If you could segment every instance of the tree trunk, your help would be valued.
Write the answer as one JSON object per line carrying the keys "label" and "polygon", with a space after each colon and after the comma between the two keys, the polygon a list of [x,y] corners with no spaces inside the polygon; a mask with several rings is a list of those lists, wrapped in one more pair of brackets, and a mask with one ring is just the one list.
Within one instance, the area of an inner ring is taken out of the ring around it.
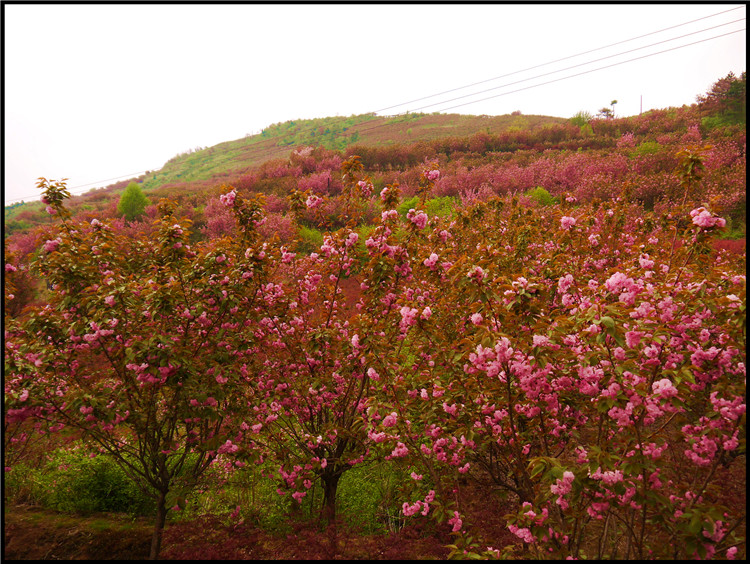
{"label": "tree trunk", "polygon": [[327,528],[330,548],[329,559],[335,559],[337,551],[336,507],[336,495],[338,484],[341,476],[340,472],[335,474],[321,475],[324,490],[323,509],[323,514],[324,518],[327,522]]}
{"label": "tree trunk", "polygon": [[329,524],[335,522],[336,516],[336,493],[341,474],[324,475],[321,476],[324,491],[323,510],[323,516]]}
{"label": "tree trunk", "polygon": [[166,503],[166,492],[161,492],[157,501],[157,507],[156,520],[153,533],[149,559],[154,560],[158,559],[161,547],[162,535],[166,519],[167,512]]}

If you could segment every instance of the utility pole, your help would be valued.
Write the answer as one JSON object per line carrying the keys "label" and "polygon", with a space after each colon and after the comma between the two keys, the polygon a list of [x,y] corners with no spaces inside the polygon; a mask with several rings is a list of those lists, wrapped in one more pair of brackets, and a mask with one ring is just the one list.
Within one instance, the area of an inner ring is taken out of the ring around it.
{"label": "utility pole", "polygon": [[640,111],[639,115],[642,115],[642,93],[640,96]]}

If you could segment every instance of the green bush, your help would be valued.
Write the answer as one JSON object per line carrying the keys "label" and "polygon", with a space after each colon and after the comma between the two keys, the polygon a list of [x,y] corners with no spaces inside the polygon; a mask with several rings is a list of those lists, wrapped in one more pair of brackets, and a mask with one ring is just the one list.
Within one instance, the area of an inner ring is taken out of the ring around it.
{"label": "green bush", "polygon": [[117,208],[118,213],[124,216],[127,220],[132,221],[138,218],[144,213],[145,207],[149,204],[149,200],[143,193],[140,185],[135,182],[131,182],[125,189],[119,200]]}
{"label": "green bush", "polygon": [[535,201],[541,206],[551,206],[557,204],[558,200],[550,194],[547,190],[542,187],[538,186],[526,192],[525,195]]}
{"label": "green bush", "polygon": [[[449,196],[430,199],[425,202],[425,211],[430,218],[435,216],[448,217],[454,212],[457,200]],[[419,196],[415,196],[405,200],[397,207],[397,210],[404,219],[410,209],[417,209],[419,206]]]}
{"label": "green bush", "polygon": [[404,199],[401,203],[397,208],[398,213],[405,219],[407,214],[410,209],[417,209],[419,202],[419,196],[414,196],[408,199]]}
{"label": "green bush", "polygon": [[152,514],[155,509],[154,501],[140,490],[136,486],[113,460],[105,456],[98,456],[91,458],[80,451],[67,451],[61,450],[54,453],[51,459],[44,467],[37,469],[16,466],[10,472],[7,495],[21,495],[41,505],[61,512],[87,514],[95,512],[117,512],[138,515]]}
{"label": "green bush", "polygon": [[446,217],[450,217],[454,212],[457,201],[455,198],[448,196],[430,199],[426,202],[426,211],[429,217],[431,218],[435,216]]}
{"label": "green bush", "polygon": [[577,126],[582,127],[588,124],[593,119],[593,115],[591,113],[582,110],[575,114],[569,121],[573,124]]}
{"label": "green bush", "polygon": [[299,252],[308,254],[317,251],[323,243],[323,235],[321,231],[315,228],[311,228],[301,225],[299,228],[299,240],[296,249]]}
{"label": "green bush", "polygon": [[659,143],[655,141],[644,141],[637,146],[631,153],[631,156],[641,156],[658,153],[662,149]]}

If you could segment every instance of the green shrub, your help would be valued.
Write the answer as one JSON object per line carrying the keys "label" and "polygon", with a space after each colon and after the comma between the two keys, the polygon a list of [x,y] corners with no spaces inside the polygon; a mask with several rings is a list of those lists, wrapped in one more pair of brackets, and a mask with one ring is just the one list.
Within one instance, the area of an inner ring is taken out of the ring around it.
{"label": "green shrub", "polygon": [[154,501],[140,490],[136,486],[113,460],[105,456],[98,456],[91,458],[80,451],[68,451],[60,450],[56,452],[45,466],[38,470],[19,466],[14,467],[10,473],[9,495],[21,495],[48,508],[63,512],[89,514],[95,512],[118,512],[139,515],[152,514],[155,508]]}
{"label": "green shrub", "polygon": [[[457,199],[448,196],[430,199],[425,202],[425,211],[430,218],[435,216],[448,217],[454,212]],[[419,196],[415,196],[403,201],[396,209],[404,219],[410,209],[417,209],[419,206]]]}
{"label": "green shrub", "polygon": [[571,123],[577,126],[582,127],[586,125],[593,119],[593,115],[591,113],[582,110],[575,114],[570,120]]}
{"label": "green shrub", "polygon": [[641,156],[658,153],[662,149],[659,143],[655,141],[644,141],[637,146],[631,153],[631,156]]}
{"label": "green shrub", "polygon": [[417,209],[419,202],[419,196],[413,196],[412,198],[406,199],[401,202],[397,208],[398,213],[405,219],[407,214],[410,209]]}
{"label": "green shrub", "polygon": [[321,231],[315,228],[311,228],[304,226],[299,226],[299,240],[296,249],[299,252],[308,254],[317,251],[323,243],[323,235]]}
{"label": "green shrub", "polygon": [[538,186],[526,192],[525,195],[535,201],[541,206],[551,206],[557,204],[558,200],[550,194],[547,190],[542,187]]}
{"label": "green shrub", "polygon": [[124,216],[127,220],[132,221],[138,218],[144,213],[145,207],[149,204],[149,200],[143,193],[140,185],[135,182],[131,182],[125,189],[119,200],[117,208],[118,213]]}
{"label": "green shrub", "polygon": [[450,217],[454,212],[457,201],[454,197],[447,196],[430,199],[426,204],[426,211],[429,217],[431,218],[435,216],[446,217]]}

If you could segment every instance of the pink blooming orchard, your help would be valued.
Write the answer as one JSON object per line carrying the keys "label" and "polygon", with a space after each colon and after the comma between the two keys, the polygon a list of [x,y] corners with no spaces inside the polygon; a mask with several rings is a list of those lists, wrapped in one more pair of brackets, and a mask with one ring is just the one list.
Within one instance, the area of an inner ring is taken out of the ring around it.
{"label": "pink blooming orchard", "polygon": [[[171,469],[190,452],[201,454],[197,474],[218,460],[233,472],[260,460],[273,463],[280,493],[300,504],[319,485],[324,491],[324,517],[335,524],[338,480],[353,466],[376,460],[404,469],[408,478],[398,503],[405,518],[444,522],[454,539],[453,555],[500,556],[469,519],[461,491],[467,478],[486,490],[489,507],[514,507],[504,518],[520,547],[505,547],[503,555],[545,558],[651,558],[734,557],[744,542],[743,515],[721,503],[721,474],[744,463],[745,385],[745,258],[712,249],[711,240],[724,226],[724,219],[697,201],[658,215],[625,198],[595,203],[573,196],[551,207],[526,207],[516,198],[495,198],[460,210],[448,218],[428,217],[424,201],[450,178],[433,163],[419,176],[418,204],[402,218],[397,211],[400,190],[394,182],[377,193],[356,156],[342,163],[342,187],[336,195],[300,190],[290,203],[296,218],[322,213],[335,200],[345,226],[325,233],[322,242],[309,256],[278,240],[263,240],[259,233],[265,218],[259,202],[231,189],[218,199],[235,218],[234,235],[211,244],[189,245],[189,225],[164,210],[156,240],[125,242],[105,224],[68,225],[45,239],[38,264],[54,286],[50,305],[6,327],[6,415],[84,429],[113,457],[137,448],[155,451],[132,471],[133,478],[179,506],[190,489],[153,476]],[[373,204],[381,207],[365,237],[358,232],[359,221]],[[614,177],[620,161],[605,162]]]}

